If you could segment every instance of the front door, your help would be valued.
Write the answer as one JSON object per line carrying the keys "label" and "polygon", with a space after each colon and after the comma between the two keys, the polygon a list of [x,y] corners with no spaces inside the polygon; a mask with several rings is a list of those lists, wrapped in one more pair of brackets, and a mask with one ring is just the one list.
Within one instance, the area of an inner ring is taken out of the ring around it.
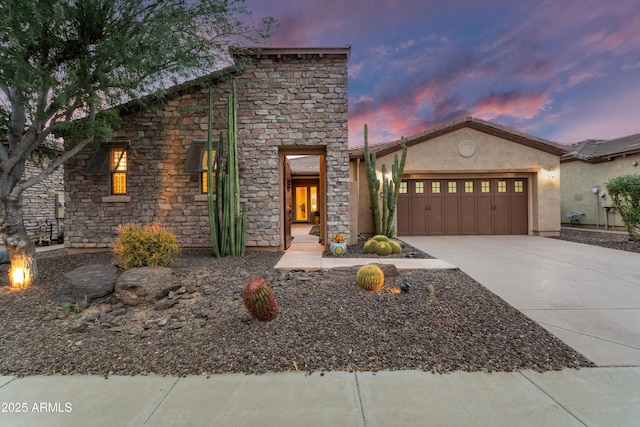
{"label": "front door", "polygon": [[292,237],[291,227],[293,219],[293,204],[292,189],[291,168],[289,160],[284,156],[283,167],[283,175],[284,179],[283,186],[285,194],[284,213],[284,250],[288,249],[291,245]]}

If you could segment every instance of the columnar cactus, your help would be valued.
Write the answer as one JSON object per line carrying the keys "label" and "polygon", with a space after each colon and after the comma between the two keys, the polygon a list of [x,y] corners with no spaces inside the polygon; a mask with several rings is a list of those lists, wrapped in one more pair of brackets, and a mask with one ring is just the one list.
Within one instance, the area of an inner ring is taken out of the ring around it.
{"label": "columnar cactus", "polygon": [[253,278],[243,288],[241,294],[244,304],[251,316],[260,321],[270,321],[275,319],[279,313],[279,307],[277,303],[271,286],[262,278]]}
{"label": "columnar cactus", "polygon": [[360,268],[357,273],[356,280],[358,285],[362,288],[366,290],[370,290],[375,292],[379,291],[382,287],[384,283],[384,274],[382,270],[377,266],[372,264],[367,264]]}

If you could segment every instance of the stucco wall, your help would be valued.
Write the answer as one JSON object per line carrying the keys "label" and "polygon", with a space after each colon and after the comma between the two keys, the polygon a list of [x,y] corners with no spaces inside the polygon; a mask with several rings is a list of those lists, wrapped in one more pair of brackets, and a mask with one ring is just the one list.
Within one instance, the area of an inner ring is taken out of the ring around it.
{"label": "stucco wall", "polygon": [[[640,153],[624,157],[617,157],[610,161],[599,163],[589,163],[577,160],[562,163],[560,167],[563,178],[561,186],[561,221],[568,226],[571,222],[567,216],[571,213],[582,213],[578,216],[579,221],[573,224],[591,226],[605,226],[607,220],[610,227],[615,223],[617,228],[623,229],[624,225],[619,214],[610,213],[606,219],[604,206],[612,206],[612,202],[605,185],[610,179],[623,175],[640,173],[640,167],[632,165],[640,163]],[[593,188],[599,189],[597,195],[592,192]],[[604,197],[600,194],[604,192]]]}
{"label": "stucco wall", "polygon": [[[304,55],[286,54],[256,56],[237,77],[239,154],[241,203],[246,207],[248,215],[246,242],[248,247],[281,248],[283,234],[280,221],[282,209],[280,149],[284,147],[312,147],[326,149],[327,203],[327,234],[349,234],[349,203],[347,117],[347,54]],[[127,175],[128,188],[126,197],[109,197],[109,176],[83,172],[93,151],[86,150],[66,165],[65,189],[68,201],[66,245],[70,248],[106,248],[111,244],[119,224],[131,222],[144,223],[159,221],[174,231],[182,247],[210,247],[206,196],[199,193],[199,173],[185,173],[184,168],[188,150],[193,140],[207,140],[207,122],[208,88],[198,86],[189,92],[163,101],[150,111],[141,111],[124,117],[116,139],[129,142],[129,169]],[[226,131],[227,99],[231,83],[226,81],[214,84],[214,136]]]}
{"label": "stucco wall", "polygon": [[[560,229],[560,191],[559,156],[469,128],[462,128],[409,147],[404,172],[405,178],[432,178],[472,176],[477,177],[520,177],[527,178],[529,183],[529,233],[536,235],[557,235]],[[370,209],[369,197],[363,160],[361,160],[359,189],[360,197],[358,212],[359,233],[369,233],[373,231]],[[462,156],[459,152],[459,143],[464,140],[472,141],[475,146],[475,153],[469,157]],[[383,162],[389,170],[394,158],[394,153],[378,157],[376,164],[379,171]],[[355,180],[356,166],[352,161],[351,177]],[[551,169],[557,176],[553,179],[548,178],[548,173]],[[397,151],[399,157],[401,152]]]}

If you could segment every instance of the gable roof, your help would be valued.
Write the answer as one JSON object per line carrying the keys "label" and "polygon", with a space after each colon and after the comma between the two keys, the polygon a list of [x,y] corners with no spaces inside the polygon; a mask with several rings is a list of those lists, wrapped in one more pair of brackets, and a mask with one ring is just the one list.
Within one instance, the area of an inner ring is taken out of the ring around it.
{"label": "gable roof", "polygon": [[[568,152],[565,146],[506,127],[497,124],[472,117],[466,117],[434,127],[428,130],[405,138],[407,147],[424,142],[463,128],[469,128],[543,151],[560,156]],[[385,155],[401,149],[400,140],[370,146],[370,151],[375,153],[379,156]],[[364,147],[360,147],[350,150],[350,158],[355,159],[360,158],[364,158]]]}
{"label": "gable roof", "polygon": [[569,152],[561,157],[561,162],[566,162],[579,160],[591,163],[596,163],[609,161],[617,157],[640,153],[640,133],[611,140],[588,140],[572,145]]}

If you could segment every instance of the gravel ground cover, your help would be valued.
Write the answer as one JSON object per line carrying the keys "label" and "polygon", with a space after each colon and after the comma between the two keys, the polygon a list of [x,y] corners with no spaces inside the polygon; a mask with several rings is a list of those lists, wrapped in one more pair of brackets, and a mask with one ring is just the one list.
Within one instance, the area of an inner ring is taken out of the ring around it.
{"label": "gravel ground cover", "polygon": [[[68,255],[63,251],[39,254],[40,283],[24,291],[10,292],[7,286],[7,265],[0,266],[0,375],[71,374],[127,375],[140,374],[180,375],[231,372],[257,373],[287,371],[332,371],[416,369],[442,373],[454,371],[508,371],[527,369],[540,371],[593,366],[589,361],[470,278],[458,270],[415,270],[388,277],[382,291],[373,293],[362,290],[355,283],[355,278],[339,272],[282,272],[272,269],[282,254],[250,250],[245,257],[216,259],[201,251],[184,252],[172,273],[172,281],[185,286],[177,292],[178,303],[165,310],[157,310],[152,307],[126,307],[109,296],[95,301],[82,313],[69,313],[53,296],[64,274],[82,265],[115,263],[110,253]],[[281,312],[277,319],[268,323],[256,322],[245,312],[239,293],[242,286],[251,277],[263,277],[272,284]],[[409,292],[396,293],[395,287],[408,282],[412,285]],[[425,291],[428,283],[435,289],[435,296]]]}
{"label": "gravel ground cover", "polygon": [[562,229],[560,236],[554,238],[608,248],[632,252],[640,253],[640,242],[634,242],[629,239],[628,234],[612,233],[602,232],[595,230]]}

